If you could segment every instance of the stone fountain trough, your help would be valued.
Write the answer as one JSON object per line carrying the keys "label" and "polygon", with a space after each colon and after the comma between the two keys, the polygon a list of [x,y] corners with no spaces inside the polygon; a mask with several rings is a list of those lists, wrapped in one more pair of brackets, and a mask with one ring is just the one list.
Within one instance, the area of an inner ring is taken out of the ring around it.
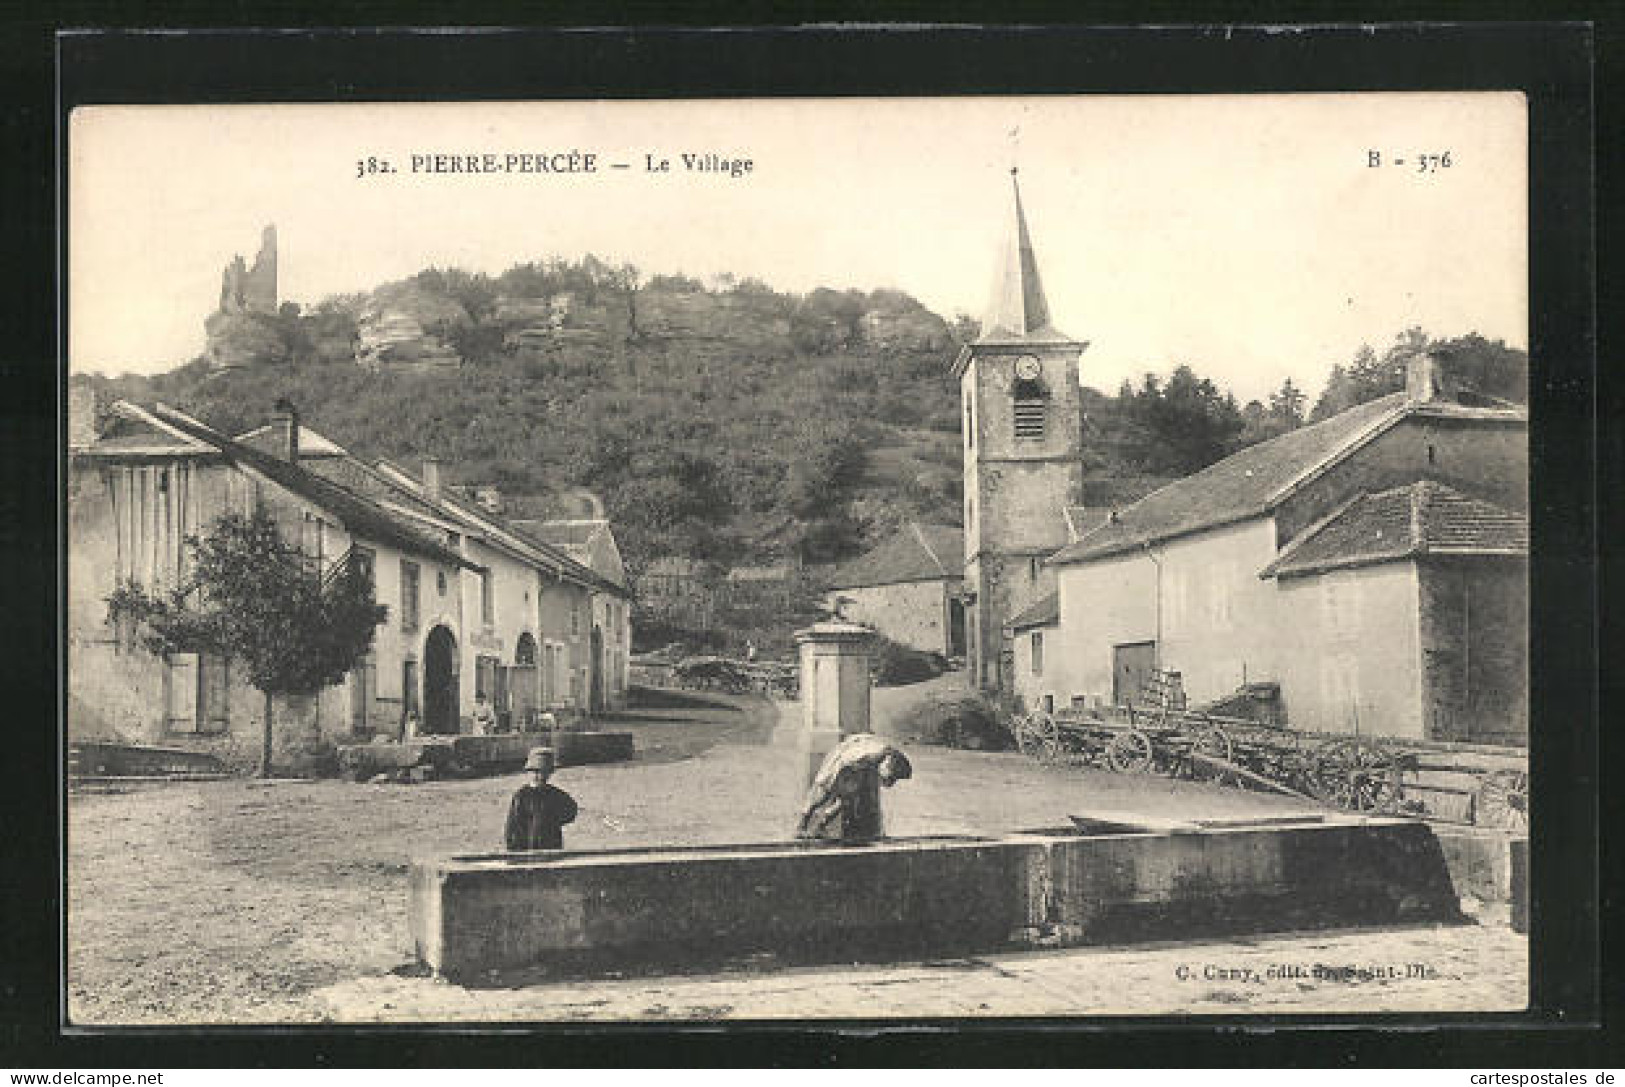
{"label": "stone fountain trough", "polygon": [[441,976],[463,979],[520,969],[575,973],[611,970],[674,971],[759,955],[788,963],[943,957],[1019,947],[1049,947],[1337,926],[1459,920],[1458,902],[1440,846],[1427,825],[1407,820],[1309,814],[1259,822],[1149,823],[1130,815],[1095,813],[1074,818],[1073,825],[990,837],[890,838],[864,847],[798,842],[693,847],[480,854],[417,861],[410,872],[410,928],[418,959]]}

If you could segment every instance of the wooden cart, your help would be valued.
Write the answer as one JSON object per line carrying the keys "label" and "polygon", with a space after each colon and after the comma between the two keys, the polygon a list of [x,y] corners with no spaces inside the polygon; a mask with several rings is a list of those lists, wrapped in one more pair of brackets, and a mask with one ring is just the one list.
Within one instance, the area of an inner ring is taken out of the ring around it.
{"label": "wooden cart", "polygon": [[1518,748],[1397,739],[1367,735],[1305,732],[1253,720],[1218,716],[1183,707],[1181,698],[1146,699],[1148,706],[1022,714],[1012,721],[1011,732],[1020,751],[1040,761],[1100,766],[1118,773],[1153,773],[1289,795],[1356,812],[1406,815],[1527,832],[1528,788],[1525,752]]}

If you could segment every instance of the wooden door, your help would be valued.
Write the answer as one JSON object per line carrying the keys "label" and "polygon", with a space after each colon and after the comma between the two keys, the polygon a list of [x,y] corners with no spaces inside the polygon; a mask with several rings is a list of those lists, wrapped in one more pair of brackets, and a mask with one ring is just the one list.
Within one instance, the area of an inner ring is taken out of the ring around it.
{"label": "wooden door", "polygon": [[167,731],[177,733],[193,733],[198,731],[198,712],[199,678],[198,654],[193,653],[172,653],[168,658],[167,695]]}
{"label": "wooden door", "polygon": [[1113,647],[1113,703],[1120,706],[1136,704],[1140,701],[1142,692],[1155,667],[1155,641],[1117,645]]}
{"label": "wooden door", "polygon": [[369,655],[358,662],[350,676],[350,720],[352,732],[359,734],[370,733],[369,710],[375,687],[374,672],[375,665]]}

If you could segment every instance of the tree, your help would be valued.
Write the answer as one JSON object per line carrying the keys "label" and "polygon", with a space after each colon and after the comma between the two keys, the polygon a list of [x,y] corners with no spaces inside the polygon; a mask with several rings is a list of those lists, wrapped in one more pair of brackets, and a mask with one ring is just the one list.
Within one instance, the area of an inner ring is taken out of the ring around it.
{"label": "tree", "polygon": [[624,303],[628,324],[627,341],[635,341],[640,337],[637,321],[637,295],[644,285],[643,273],[636,265],[627,262],[604,270],[601,277],[603,284],[620,293]]}
{"label": "tree", "polygon": [[1502,341],[1490,341],[1476,333],[1440,341],[1416,326],[1400,333],[1393,344],[1380,356],[1368,345],[1362,345],[1348,367],[1333,366],[1324,390],[1309,418],[1316,422],[1361,404],[1404,389],[1407,366],[1414,356],[1424,351],[1438,353],[1449,376],[1465,388],[1486,396],[1521,403],[1527,401],[1528,353],[1508,346]]}
{"label": "tree", "polygon": [[244,664],[249,682],[265,696],[260,775],[269,775],[272,759],[274,695],[309,695],[340,682],[370,649],[376,628],[387,617],[387,608],[375,602],[371,571],[350,558],[325,572],[283,539],[274,519],[261,507],[250,515],[228,514],[215,520],[207,537],[188,537],[192,561],[183,582],[165,592],[126,582],[108,598],[110,621],[135,621],[146,649],[161,655],[182,652],[213,652]]}
{"label": "tree", "polygon": [[1278,391],[1270,395],[1269,414],[1274,421],[1281,426],[1283,432],[1296,428],[1304,423],[1307,397],[1288,376]]}
{"label": "tree", "polygon": [[972,343],[980,334],[980,324],[979,320],[962,311],[956,312],[950,325],[950,329],[953,340],[959,344]]}

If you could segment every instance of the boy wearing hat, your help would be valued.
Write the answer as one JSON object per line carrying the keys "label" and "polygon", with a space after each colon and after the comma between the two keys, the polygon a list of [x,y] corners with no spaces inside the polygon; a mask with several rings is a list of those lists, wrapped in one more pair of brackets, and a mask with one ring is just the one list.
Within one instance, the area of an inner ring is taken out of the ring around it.
{"label": "boy wearing hat", "polygon": [[506,849],[513,851],[563,848],[562,828],[576,819],[578,808],[572,796],[548,782],[556,766],[556,757],[553,748],[541,747],[530,750],[524,769],[532,774],[532,781],[518,789],[512,798],[505,828]]}

